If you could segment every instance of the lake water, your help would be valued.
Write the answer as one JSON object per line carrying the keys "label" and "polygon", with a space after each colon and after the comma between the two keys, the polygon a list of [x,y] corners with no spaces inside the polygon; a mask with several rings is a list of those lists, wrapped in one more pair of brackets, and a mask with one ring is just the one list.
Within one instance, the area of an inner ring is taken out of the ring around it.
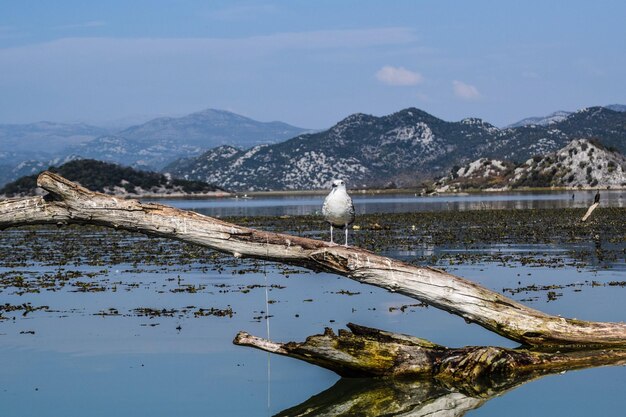
{"label": "lake water", "polygon": [[[93,273],[106,291],[78,291],[81,287],[73,277],[37,292],[25,292],[14,286],[2,286],[0,304],[46,306],[42,310],[5,312],[0,324],[0,416],[267,416],[286,410],[333,386],[339,379],[334,373],[296,360],[232,345],[232,340],[239,329],[266,338],[269,324],[264,319],[268,287],[270,339],[281,341],[300,341],[329,327],[337,330],[350,322],[425,338],[446,346],[481,345],[516,346],[509,341],[438,309],[413,306],[401,313],[399,306],[417,304],[415,300],[333,275],[243,260],[215,269],[202,264],[176,265],[109,260],[101,265],[96,262],[59,263],[57,259],[0,266],[0,277],[17,273],[33,281],[74,270],[82,275]],[[527,285],[574,284],[558,290],[562,296],[550,301],[545,290],[511,296],[547,313],[598,321],[623,321],[626,317],[626,287],[602,285],[626,280],[623,258],[610,261],[607,269],[593,264],[561,267],[509,265],[487,262],[447,266],[450,271],[497,291]],[[482,403],[468,416],[554,416],[623,415],[623,400],[626,396],[626,370],[622,367],[605,367],[549,376],[526,384]],[[403,196],[354,196],[358,213],[503,208],[588,207],[595,192],[560,193],[421,197]],[[316,213],[323,197],[228,199],[224,200],[175,200],[159,202],[216,216],[293,215]],[[567,258],[571,246],[521,245],[481,247],[480,252],[542,253]],[[619,190],[603,194],[603,204],[624,207],[626,201]],[[232,316],[196,315],[197,310],[214,308],[233,311]],[[137,308],[149,308],[173,314],[141,315]],[[452,246],[426,249],[452,253],[463,249]],[[416,253],[396,251],[388,255],[408,259]],[[28,230],[4,231],[4,242],[12,242],[5,233],[26,234]],[[51,241],[65,229],[51,230]],[[122,241],[113,244],[130,246],[132,242]],[[107,240],[96,233],[90,239]]]}
{"label": "lake water", "polygon": [[[557,192],[531,193],[517,192],[507,193],[451,194],[424,197],[408,194],[353,194],[353,200],[357,214],[372,213],[395,213],[415,211],[443,211],[492,209],[523,209],[587,207],[593,202],[595,191],[559,191]],[[308,215],[320,213],[324,196],[299,196],[232,198],[186,200],[170,199],[146,200],[194,211],[211,216],[257,216]],[[602,206],[611,206],[622,207],[626,206],[626,190],[602,191]]]}

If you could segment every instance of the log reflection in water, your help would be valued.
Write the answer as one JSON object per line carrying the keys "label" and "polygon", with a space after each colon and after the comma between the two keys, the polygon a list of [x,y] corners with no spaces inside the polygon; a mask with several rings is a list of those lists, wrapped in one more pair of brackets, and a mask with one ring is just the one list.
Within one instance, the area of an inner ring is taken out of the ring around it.
{"label": "log reflection in water", "polygon": [[[333,386],[298,405],[282,411],[275,415],[277,417],[296,416],[309,417],[314,416],[323,417],[345,416],[356,417],[401,416],[421,417],[419,416],[456,417],[464,416],[467,412],[481,407],[493,398],[498,397],[520,386],[545,376],[557,373],[536,372],[516,378],[508,379],[496,378],[492,380],[483,379],[480,384],[462,384],[450,385],[434,378],[413,380],[401,378],[342,378]],[[623,361],[618,361],[614,365],[619,365]],[[603,362],[596,366],[607,365]]]}
{"label": "log reflection in water", "polygon": [[472,397],[461,392],[451,390],[433,380],[423,381],[414,381],[361,378],[357,379],[349,378],[342,378],[332,387],[296,406],[280,412],[275,416],[360,416],[364,417],[375,416],[430,416],[435,415],[443,417],[464,415],[467,411],[478,408],[491,398]]}

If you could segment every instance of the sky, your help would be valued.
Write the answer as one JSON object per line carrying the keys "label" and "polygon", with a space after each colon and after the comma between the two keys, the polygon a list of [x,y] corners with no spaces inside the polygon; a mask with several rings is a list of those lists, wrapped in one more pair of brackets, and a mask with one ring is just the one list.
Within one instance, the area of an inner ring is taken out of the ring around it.
{"label": "sky", "polygon": [[320,129],[329,127],[349,115],[358,112],[381,116],[414,106],[450,122],[476,116],[500,127],[530,116],[542,116],[557,110],[575,110],[593,105],[626,104],[626,2],[622,0],[548,0],[503,1],[399,0],[389,1],[357,0],[224,1],[212,0],[109,0],[13,1],[0,1],[0,123],[26,123],[40,121],[105,123],[126,118],[167,115],[178,116],[209,108],[228,110],[261,121],[283,121],[303,128]]}

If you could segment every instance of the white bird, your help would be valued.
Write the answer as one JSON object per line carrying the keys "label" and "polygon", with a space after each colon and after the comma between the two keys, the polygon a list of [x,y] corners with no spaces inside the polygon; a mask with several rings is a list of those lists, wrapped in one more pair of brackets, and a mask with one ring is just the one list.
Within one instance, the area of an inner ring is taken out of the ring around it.
{"label": "white bird", "polygon": [[344,180],[333,180],[331,192],[327,196],[324,201],[322,209],[322,213],[325,219],[330,225],[330,242],[333,243],[333,226],[341,228],[345,228],[345,245],[347,248],[348,236],[348,226],[354,222],[355,216],[354,206],[351,198],[347,192]]}

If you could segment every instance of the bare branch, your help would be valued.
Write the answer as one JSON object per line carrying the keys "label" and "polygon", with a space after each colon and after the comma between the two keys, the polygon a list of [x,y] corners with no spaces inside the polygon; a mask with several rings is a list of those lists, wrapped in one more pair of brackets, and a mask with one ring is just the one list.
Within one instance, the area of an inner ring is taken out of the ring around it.
{"label": "bare branch", "polygon": [[585,214],[582,218],[581,221],[584,222],[590,217],[592,213],[599,205],[599,203],[595,203],[590,206]]}

